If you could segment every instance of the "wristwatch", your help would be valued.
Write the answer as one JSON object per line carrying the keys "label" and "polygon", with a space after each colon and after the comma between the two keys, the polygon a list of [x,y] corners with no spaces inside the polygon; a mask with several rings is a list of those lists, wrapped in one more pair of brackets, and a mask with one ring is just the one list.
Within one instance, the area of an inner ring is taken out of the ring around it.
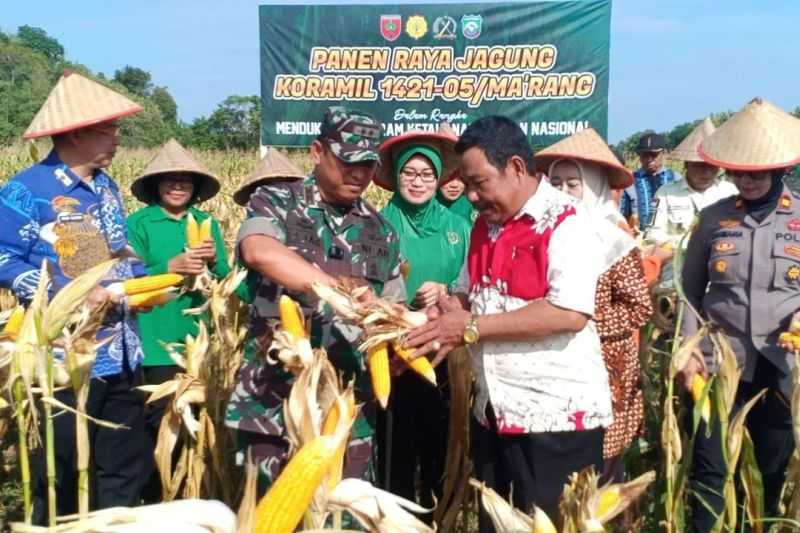
{"label": "wristwatch", "polygon": [[480,336],[477,325],[477,320],[475,316],[472,316],[469,321],[465,327],[463,334],[463,340],[466,345],[470,345],[475,344],[479,340]]}

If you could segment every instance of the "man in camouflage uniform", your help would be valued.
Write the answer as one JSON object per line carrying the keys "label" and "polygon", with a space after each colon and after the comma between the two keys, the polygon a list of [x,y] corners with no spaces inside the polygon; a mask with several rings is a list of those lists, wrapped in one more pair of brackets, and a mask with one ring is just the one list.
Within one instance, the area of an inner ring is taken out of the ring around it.
{"label": "man in camouflage uniform", "polygon": [[288,396],[294,378],[265,354],[271,341],[270,323],[279,318],[278,299],[285,293],[300,303],[306,317],[311,316],[311,341],[313,346],[325,348],[331,361],[347,380],[355,379],[357,401],[364,405],[354,425],[345,463],[345,476],[373,480],[373,440],[375,404],[362,353],[356,348],[361,330],[343,323],[313,297],[310,287],[313,280],[333,284],[338,277],[355,278],[368,285],[380,296],[404,301],[405,289],[399,269],[400,260],[398,239],[389,223],[361,197],[379,167],[377,144],[381,125],[370,116],[340,107],[332,107],[325,113],[320,134],[311,146],[310,153],[315,165],[312,175],[305,180],[274,182],[263,185],[253,193],[247,206],[248,215],[239,231],[237,242],[240,259],[250,270],[251,287],[256,291],[251,310],[247,358],[227,410],[227,424],[237,430],[241,450],[249,449],[259,468],[259,490],[265,491],[286,464],[288,447],[283,417],[283,402]]}

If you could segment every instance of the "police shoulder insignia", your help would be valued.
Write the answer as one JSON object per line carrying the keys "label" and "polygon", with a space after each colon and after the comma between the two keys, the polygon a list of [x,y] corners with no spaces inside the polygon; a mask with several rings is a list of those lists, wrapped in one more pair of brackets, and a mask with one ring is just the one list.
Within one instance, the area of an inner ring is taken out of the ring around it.
{"label": "police shoulder insignia", "polygon": [[729,241],[721,241],[714,244],[714,250],[717,252],[727,252],[731,251],[735,249],[735,244]]}
{"label": "police shoulder insignia", "polygon": [[794,266],[789,267],[786,272],[786,276],[787,280],[792,281],[797,281],[800,277],[800,267],[796,265],[792,265]]}
{"label": "police shoulder insignia", "polygon": [[796,245],[788,245],[784,247],[784,252],[788,255],[796,258],[800,258],[800,246]]}
{"label": "police shoulder insignia", "polygon": [[714,267],[715,271],[719,273],[725,273],[727,270],[728,265],[727,261],[723,260],[719,260],[715,262]]}
{"label": "police shoulder insignia", "polygon": [[780,208],[784,209],[788,209],[790,208],[792,203],[791,199],[789,195],[783,194],[785,195],[782,195],[779,202]]}
{"label": "police shoulder insignia", "polygon": [[731,228],[737,227],[739,225],[740,221],[735,219],[723,219],[718,222],[718,225],[722,228],[730,229]]}

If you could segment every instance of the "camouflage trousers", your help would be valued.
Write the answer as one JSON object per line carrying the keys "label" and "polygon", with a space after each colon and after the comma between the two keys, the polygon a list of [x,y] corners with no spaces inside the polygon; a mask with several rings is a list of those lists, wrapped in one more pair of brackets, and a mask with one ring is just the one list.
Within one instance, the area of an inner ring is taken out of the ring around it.
{"label": "camouflage trousers", "polygon": [[[287,441],[281,437],[242,431],[237,431],[237,445],[238,449],[237,462],[243,465],[248,450],[253,461],[258,465],[258,487],[257,491],[259,499],[265,493],[275,480],[288,462],[288,457],[289,446]],[[345,455],[343,478],[359,478],[374,484],[376,479],[375,464],[376,451],[373,444],[374,440],[373,436],[350,439]]]}

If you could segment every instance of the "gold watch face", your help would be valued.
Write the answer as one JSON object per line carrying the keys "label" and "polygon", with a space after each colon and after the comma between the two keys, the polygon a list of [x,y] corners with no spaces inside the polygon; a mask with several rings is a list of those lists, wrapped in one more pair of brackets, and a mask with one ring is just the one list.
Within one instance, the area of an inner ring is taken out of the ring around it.
{"label": "gold watch face", "polygon": [[463,334],[463,339],[466,344],[474,344],[478,339],[478,333],[475,329],[474,326],[470,325],[465,330]]}

